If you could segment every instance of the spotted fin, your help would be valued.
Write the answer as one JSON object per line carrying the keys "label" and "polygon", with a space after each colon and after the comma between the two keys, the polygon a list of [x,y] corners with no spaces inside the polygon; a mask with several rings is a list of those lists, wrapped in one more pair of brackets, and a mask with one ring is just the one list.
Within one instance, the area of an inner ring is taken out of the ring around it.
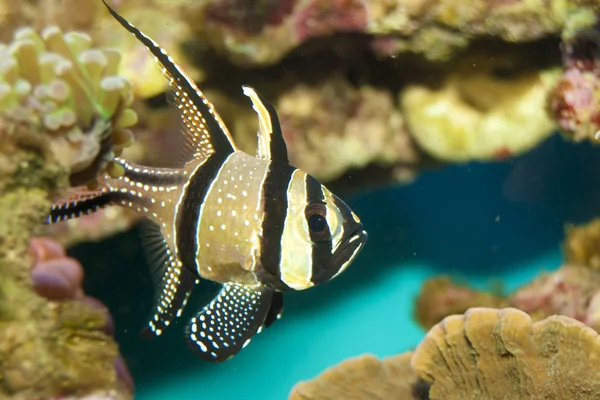
{"label": "spotted fin", "polygon": [[261,331],[271,307],[274,291],[264,287],[255,289],[232,283],[226,283],[218,294],[204,309],[191,319],[186,329],[186,333],[190,347],[196,351],[202,359],[213,362],[220,362],[230,359],[249,343],[253,336]]}
{"label": "spotted fin", "polygon": [[286,144],[283,138],[282,132],[277,113],[274,107],[262,96],[258,92],[252,88],[247,86],[243,86],[243,93],[250,98],[253,104],[253,108],[258,115],[259,123],[257,157],[260,158],[270,160],[279,164],[287,165],[289,163]]}
{"label": "spotted fin", "polygon": [[196,159],[203,159],[216,151],[228,154],[237,150],[230,133],[211,103],[206,98],[196,85],[158,44],[135,27],[115,11],[103,0],[104,4],[112,15],[120,24],[137,38],[147,48],[161,68],[161,72],[168,82],[169,101],[179,109],[181,118],[185,127],[184,136],[188,161]]}
{"label": "spotted fin", "polygon": [[197,278],[189,269],[185,268],[169,248],[162,235],[159,226],[150,221],[144,221],[140,226],[142,234],[142,241],[147,260],[150,266],[155,290],[155,303],[152,316],[149,320],[147,326],[141,331],[141,336],[148,339],[161,335],[175,317],[179,317],[186,305],[193,288],[197,282]]}
{"label": "spotted fin", "polygon": [[93,213],[112,204],[114,197],[113,193],[106,189],[102,189],[91,191],[84,188],[75,188],[70,194],[53,204],[46,219],[46,224],[52,224],[76,218]]}

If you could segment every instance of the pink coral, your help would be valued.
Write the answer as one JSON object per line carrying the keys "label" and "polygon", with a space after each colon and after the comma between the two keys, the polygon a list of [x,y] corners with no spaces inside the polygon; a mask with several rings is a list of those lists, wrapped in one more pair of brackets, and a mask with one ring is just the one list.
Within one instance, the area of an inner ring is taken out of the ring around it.
{"label": "pink coral", "polygon": [[597,138],[597,134],[600,130],[600,23],[593,27],[581,30],[571,38],[565,38],[562,48],[564,65],[566,69],[557,86],[551,99],[550,107],[562,131],[569,137],[576,141],[593,138]]}

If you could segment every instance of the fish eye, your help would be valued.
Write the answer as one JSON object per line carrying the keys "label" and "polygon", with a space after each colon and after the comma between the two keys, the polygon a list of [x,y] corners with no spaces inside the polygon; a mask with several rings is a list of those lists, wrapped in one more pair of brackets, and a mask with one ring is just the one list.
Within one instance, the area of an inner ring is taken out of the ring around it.
{"label": "fish eye", "polygon": [[323,231],[326,227],[327,226],[326,219],[325,217],[319,214],[312,214],[308,219],[308,225],[310,230],[314,232],[319,233]]}
{"label": "fish eye", "polygon": [[305,216],[310,234],[312,240],[323,241],[331,239],[331,235],[328,224],[326,214],[327,210],[326,205],[322,203],[312,203],[307,206],[305,210]]}

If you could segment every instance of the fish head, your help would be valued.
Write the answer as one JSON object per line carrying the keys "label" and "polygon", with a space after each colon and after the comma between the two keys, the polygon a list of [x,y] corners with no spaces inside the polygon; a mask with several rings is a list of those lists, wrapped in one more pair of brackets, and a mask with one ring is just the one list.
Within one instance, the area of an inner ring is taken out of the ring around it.
{"label": "fish head", "polygon": [[367,234],[359,218],[346,203],[332,193],[314,177],[300,170],[295,170],[291,177],[287,190],[287,212],[282,231],[279,264],[271,276],[277,276],[279,283],[272,286],[278,290],[291,290],[303,290],[328,281],[340,275],[353,261],[366,243]]}

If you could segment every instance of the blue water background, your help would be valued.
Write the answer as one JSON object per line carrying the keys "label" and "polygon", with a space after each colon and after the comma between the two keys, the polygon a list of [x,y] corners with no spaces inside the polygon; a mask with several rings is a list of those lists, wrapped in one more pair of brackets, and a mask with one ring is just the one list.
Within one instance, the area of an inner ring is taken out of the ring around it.
{"label": "blue water background", "polygon": [[347,201],[361,217],[370,236],[368,243],[356,262],[339,278],[323,286],[285,296],[284,317],[258,336],[234,359],[219,365],[205,363],[186,348],[183,331],[186,318],[215,292],[216,286],[205,283],[198,288],[183,318],[158,339],[147,341],[139,339],[138,332],[149,315],[152,301],[149,277],[135,232],[120,235],[101,244],[85,244],[77,247],[70,252],[83,260],[86,271],[86,291],[104,300],[115,316],[118,341],[136,379],[137,399],[285,399],[295,382],[314,377],[325,369],[347,358],[369,353],[382,357],[397,354],[415,347],[426,333],[413,322],[414,300],[426,278],[445,273],[479,288],[489,288],[491,279],[499,278],[507,291],[514,290],[540,273],[557,268],[562,263],[561,246],[565,224],[585,222],[600,212],[600,150],[588,144],[573,145],[555,136],[527,155],[502,163],[475,163],[424,172],[412,185],[385,188],[347,197]]}

